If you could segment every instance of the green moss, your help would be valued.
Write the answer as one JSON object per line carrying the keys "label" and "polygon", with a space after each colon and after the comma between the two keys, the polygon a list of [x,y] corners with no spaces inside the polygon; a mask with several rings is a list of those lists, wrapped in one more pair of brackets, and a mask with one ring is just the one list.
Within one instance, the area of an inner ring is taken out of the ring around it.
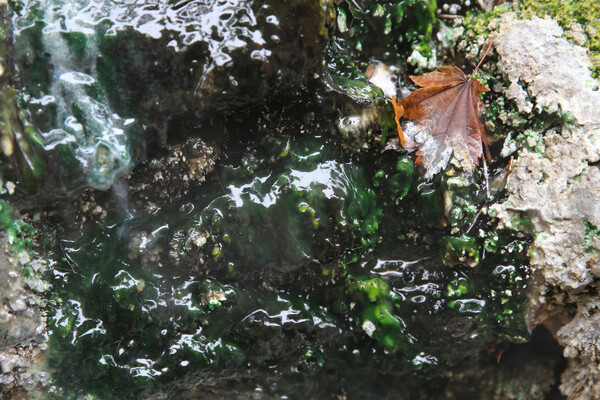
{"label": "green moss", "polygon": [[505,13],[512,10],[512,7],[510,3],[505,3],[496,6],[489,12],[484,12],[480,10],[474,11],[467,11],[462,21],[462,25],[466,30],[465,34],[472,38],[481,37],[487,39],[490,33],[489,24],[492,20],[499,17]]}
{"label": "green moss", "polygon": [[540,154],[544,154],[546,148],[544,139],[544,135],[539,131],[532,129],[528,129],[516,135],[516,140],[520,148],[525,148],[532,152],[535,152]]}
{"label": "green moss", "polygon": [[596,256],[600,254],[600,250],[592,244],[600,237],[600,228],[599,228],[586,219],[585,218],[583,222],[585,229],[585,234],[581,245],[583,249],[586,254],[592,256]]}
{"label": "green moss", "polygon": [[462,21],[462,25],[466,30],[465,34],[470,37],[475,38],[479,37],[487,39],[491,32],[489,25],[491,21],[508,12],[515,12],[518,19],[529,19],[535,16],[542,18],[549,17],[555,20],[566,30],[571,29],[574,24],[581,24],[588,38],[585,44],[593,53],[597,53],[600,45],[600,31],[598,23],[599,9],[595,4],[574,0],[563,2],[556,0],[523,0],[515,3],[505,3],[495,6],[490,12],[476,11],[468,11]]}
{"label": "green moss", "polygon": [[4,200],[0,200],[0,230],[2,230],[13,253],[17,254],[23,251],[31,251],[34,245],[33,237],[35,233],[34,227],[20,219],[15,217],[15,212],[12,206]]}

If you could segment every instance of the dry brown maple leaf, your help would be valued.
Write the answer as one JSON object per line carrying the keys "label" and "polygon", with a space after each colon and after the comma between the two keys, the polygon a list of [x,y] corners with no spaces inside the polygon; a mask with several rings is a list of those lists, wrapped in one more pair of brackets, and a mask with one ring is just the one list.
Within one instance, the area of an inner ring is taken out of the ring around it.
{"label": "dry brown maple leaf", "polygon": [[[446,167],[453,154],[467,172],[471,172],[483,156],[484,150],[488,161],[491,159],[484,127],[480,118],[484,111],[484,105],[479,94],[489,90],[478,81],[466,76],[459,68],[452,66],[443,66],[437,71],[418,76],[410,77],[420,88],[398,103],[395,98],[391,100],[394,108],[399,135],[403,148],[419,147],[417,162],[425,168],[425,177],[430,177]],[[410,121],[404,125],[404,132],[399,123],[400,116]]]}

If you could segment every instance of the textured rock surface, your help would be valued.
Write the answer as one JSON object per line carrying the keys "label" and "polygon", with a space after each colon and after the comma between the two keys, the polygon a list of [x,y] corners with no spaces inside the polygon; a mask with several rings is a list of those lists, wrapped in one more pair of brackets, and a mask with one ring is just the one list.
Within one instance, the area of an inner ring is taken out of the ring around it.
{"label": "textured rock surface", "polygon": [[[600,362],[600,327],[597,316],[600,236],[600,169],[600,119],[597,112],[600,102],[600,93],[596,90],[598,83],[591,76],[589,68],[591,64],[583,48],[572,44],[562,37],[562,30],[554,21],[536,18],[529,21],[515,21],[512,15],[505,15],[500,24],[500,32],[494,38],[496,47],[501,58],[501,68],[512,82],[505,95],[515,100],[520,111],[530,112],[535,105],[536,110],[558,111],[572,115],[576,124],[564,125],[561,130],[551,133],[530,135],[535,145],[522,148],[513,166],[508,185],[509,198],[505,201],[490,208],[504,226],[530,233],[535,237],[530,252],[531,266],[538,278],[531,295],[529,323],[534,326],[540,323],[562,327],[557,334],[559,343],[564,346],[564,354],[569,360],[569,365],[563,374],[560,389],[569,399],[590,400],[600,398],[598,366]],[[577,310],[573,319],[566,325],[562,322],[575,306]]]}
{"label": "textured rock surface", "polygon": [[199,138],[189,138],[185,143],[167,146],[168,153],[161,157],[146,161],[124,178],[129,187],[128,194],[129,201],[149,211],[155,209],[159,200],[168,203],[172,203],[180,199],[191,191],[196,190],[205,181],[206,175],[214,170],[215,164],[219,157],[219,151]]}
{"label": "textured rock surface", "polygon": [[[3,236],[0,240],[0,277],[0,298],[2,305],[0,312],[0,349],[22,343],[27,343],[35,339],[39,339],[45,328],[45,320],[39,306],[42,304],[39,294],[44,290],[43,283],[38,281],[36,277],[24,280],[20,271],[26,265],[32,264],[28,254],[23,252],[15,256],[10,254],[7,249],[8,243]],[[38,260],[34,263],[41,268],[45,268],[45,264]]]}
{"label": "textured rock surface", "polygon": [[570,398],[581,399],[595,399],[600,398],[600,373],[598,369],[598,365],[600,358],[600,316],[599,309],[600,303],[597,298],[585,298],[578,306],[578,312],[575,318],[558,332],[559,341],[565,346],[564,352],[565,356],[571,359],[568,367],[562,377],[561,391]]}
{"label": "textured rock surface", "polygon": [[39,269],[45,268],[45,263],[30,260],[28,254],[24,252],[17,255],[10,254],[6,237],[0,235],[0,389],[0,400],[5,394],[9,398],[28,398],[40,385],[47,384],[48,374],[34,367],[40,364],[43,336],[46,326],[46,320],[41,308],[42,304],[39,293],[44,290],[44,284],[35,276],[29,279],[23,279],[21,270],[26,265],[35,265]]}
{"label": "textured rock surface", "polygon": [[[600,128],[578,128],[573,132],[566,130],[561,135],[555,134],[545,137],[545,154],[523,151],[514,165],[508,182],[509,200],[494,207],[502,224],[509,228],[526,230],[529,234],[535,234],[535,240],[530,252],[533,269],[540,271],[548,284],[567,290],[581,289],[590,284],[600,271],[597,260],[585,255],[585,250],[582,244],[586,234],[585,219],[596,226],[600,225],[600,168],[588,165],[599,161],[600,145]],[[600,238],[592,237],[593,245],[600,248]],[[590,268],[590,262],[597,267]]]}
{"label": "textured rock surface", "polygon": [[571,44],[562,36],[563,30],[556,22],[550,19],[514,20],[514,14],[508,13],[503,16],[498,35],[493,36],[496,48],[502,60],[501,68],[511,82],[506,94],[508,98],[516,101],[520,111],[530,112],[533,106],[528,97],[534,98],[537,109],[546,108],[551,112],[557,111],[560,106],[561,111],[571,113],[580,124],[584,124],[597,121],[597,110],[600,106],[600,94],[597,90],[598,82],[591,77],[589,69],[592,65],[585,48]]}

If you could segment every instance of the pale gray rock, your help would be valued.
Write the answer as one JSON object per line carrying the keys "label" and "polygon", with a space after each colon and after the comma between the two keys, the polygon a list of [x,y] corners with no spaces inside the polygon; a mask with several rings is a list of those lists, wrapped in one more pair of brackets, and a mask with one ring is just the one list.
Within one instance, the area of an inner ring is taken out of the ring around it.
{"label": "pale gray rock", "polygon": [[[493,37],[500,58],[499,67],[512,83],[504,94],[514,100],[521,112],[530,112],[534,106],[539,110],[567,112],[574,117],[576,124],[563,127],[562,131],[537,135],[543,142],[543,146],[536,146],[539,152],[522,149],[514,163],[507,187],[509,195],[507,201],[491,206],[491,214],[497,216],[500,226],[518,230],[531,234],[534,239],[529,251],[531,266],[536,278],[530,298],[529,322],[532,327],[540,323],[559,328],[556,335],[570,363],[561,378],[560,391],[571,400],[592,400],[600,398],[600,262],[600,116],[600,94],[597,90],[598,82],[591,77],[589,68],[591,64],[584,48],[570,43],[562,36],[563,30],[551,19],[514,20],[514,14],[505,14],[500,23],[499,33]],[[565,324],[573,306],[577,306],[575,316]]]}
{"label": "pale gray rock", "polygon": [[4,248],[7,244],[4,239],[0,237],[0,276],[4,277],[0,281],[0,350],[11,347],[15,344],[28,343],[34,340],[41,339],[40,333],[45,329],[45,317],[41,309],[42,302],[40,297],[29,290],[28,282],[35,287],[41,286],[38,276],[28,280],[24,279],[19,271],[21,265],[18,261],[19,257],[14,257]]}
{"label": "pale gray rock", "polygon": [[561,377],[562,383],[560,387],[561,392],[569,399],[586,400],[595,400],[600,398],[600,366],[598,362],[587,359],[576,359],[571,359],[567,368]]}
{"label": "pale gray rock", "polygon": [[557,335],[558,339],[564,346],[564,356],[571,358],[579,358],[600,359],[600,299],[589,299],[579,305],[577,315],[567,324],[560,329]]}
{"label": "pale gray rock", "polygon": [[513,13],[503,15],[498,33],[492,36],[497,51],[501,58],[500,69],[508,78],[511,84],[506,92],[507,98],[515,100],[520,111],[529,113],[533,106],[526,94],[535,99],[537,109],[545,108],[551,112],[561,110],[572,114],[581,125],[597,121],[597,111],[600,107],[600,94],[597,81],[591,77],[589,69],[592,65],[585,48],[570,43],[563,36],[563,29],[553,20],[534,17],[530,20],[516,20]]}
{"label": "pale gray rock", "polygon": [[[501,226],[526,231],[534,236],[534,242],[530,250],[531,264],[534,271],[540,271],[548,283],[568,291],[585,288],[599,273],[598,260],[593,258],[593,254],[587,254],[583,244],[586,233],[585,221],[600,227],[600,166],[589,165],[598,161],[600,153],[600,127],[577,128],[574,132],[563,131],[562,135],[554,134],[545,138],[546,151],[544,155],[523,151],[513,166],[507,188],[510,195],[506,202],[492,206],[492,210],[497,213]],[[589,246],[600,248],[600,238],[591,234]],[[595,266],[591,269],[589,263]]]}
{"label": "pale gray rock", "polygon": [[562,375],[561,391],[570,399],[592,400],[600,398],[600,300],[596,295],[594,299],[589,297],[578,305],[578,312],[574,319],[562,328],[557,335],[560,343],[565,346],[564,355],[570,359],[569,365]]}
{"label": "pale gray rock", "polygon": [[49,384],[47,374],[40,368],[45,340],[43,336],[46,326],[46,319],[42,308],[43,302],[39,294],[45,290],[47,284],[35,275],[26,279],[21,272],[22,268],[29,266],[35,270],[42,271],[46,267],[46,263],[39,259],[32,259],[31,255],[27,253],[12,254],[10,247],[4,237],[0,234],[0,293],[0,399],[10,395],[9,399],[32,398],[38,389]]}

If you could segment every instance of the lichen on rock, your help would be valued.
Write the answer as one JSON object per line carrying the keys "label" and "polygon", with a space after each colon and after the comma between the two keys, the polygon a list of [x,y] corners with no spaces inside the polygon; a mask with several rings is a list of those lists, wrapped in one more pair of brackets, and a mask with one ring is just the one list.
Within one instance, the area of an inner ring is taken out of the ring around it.
{"label": "lichen on rock", "polygon": [[569,365],[563,375],[560,389],[569,399],[588,400],[599,398],[597,365],[600,360],[596,338],[598,327],[595,309],[598,296],[597,284],[600,270],[598,259],[600,212],[600,120],[596,111],[600,104],[598,83],[591,75],[591,63],[584,48],[571,43],[562,37],[563,31],[553,20],[534,17],[530,20],[516,20],[513,14],[506,14],[500,23],[500,32],[493,37],[500,57],[499,68],[511,83],[505,93],[507,98],[512,98],[521,112],[531,112],[534,105],[541,112],[560,112],[563,116],[563,125],[550,131],[538,131],[528,134],[537,143],[522,146],[513,165],[507,188],[509,197],[504,202],[490,207],[502,226],[529,233],[535,237],[529,251],[532,269],[536,277],[530,297],[529,325],[544,323],[556,330],[562,325],[572,306],[576,305],[575,317],[558,332],[558,341],[565,347],[564,354],[569,360]]}
{"label": "lichen on rock", "polygon": [[[546,150],[544,156],[533,152],[521,152],[513,167],[508,186],[509,197],[506,202],[496,205],[492,208],[503,225],[510,228],[523,230],[535,236],[534,243],[530,251],[533,269],[541,271],[548,283],[569,290],[581,289],[590,284],[594,278],[594,269],[589,267],[590,258],[585,255],[582,248],[585,232],[584,220],[590,221],[594,225],[600,225],[600,172],[598,167],[589,165],[600,160],[600,129],[593,127],[588,128],[578,128],[573,132],[565,130],[562,135],[555,134],[545,137]],[[598,244],[595,237],[593,243]]]}
{"label": "lichen on rock", "polygon": [[511,82],[506,92],[507,98],[515,100],[520,111],[531,112],[533,104],[527,98],[535,98],[537,110],[545,109],[549,112],[555,112],[560,110],[564,113],[570,113],[581,125],[597,121],[596,111],[600,106],[600,92],[598,92],[598,81],[591,77],[590,72],[591,62],[584,48],[570,43],[563,37],[563,29],[553,20],[534,17],[530,20],[516,20],[514,14],[508,13],[502,16],[498,33],[491,36],[501,60],[498,66]]}

